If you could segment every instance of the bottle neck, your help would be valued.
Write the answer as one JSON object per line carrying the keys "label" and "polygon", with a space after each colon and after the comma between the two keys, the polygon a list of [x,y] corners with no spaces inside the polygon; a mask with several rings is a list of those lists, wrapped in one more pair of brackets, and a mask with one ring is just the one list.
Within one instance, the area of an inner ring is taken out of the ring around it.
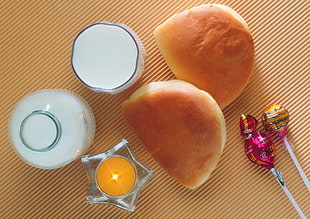
{"label": "bottle neck", "polygon": [[62,132],[60,123],[56,116],[49,112],[44,110],[36,110],[27,116],[22,122],[20,126],[20,133],[19,131],[20,138],[24,146],[33,151],[40,152],[44,152],[48,151],[52,149],[56,146],[60,139]]}

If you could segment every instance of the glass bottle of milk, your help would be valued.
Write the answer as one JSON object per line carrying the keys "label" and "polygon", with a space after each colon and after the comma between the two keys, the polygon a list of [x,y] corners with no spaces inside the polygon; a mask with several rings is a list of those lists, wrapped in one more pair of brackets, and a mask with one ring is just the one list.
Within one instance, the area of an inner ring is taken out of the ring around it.
{"label": "glass bottle of milk", "polygon": [[32,166],[43,169],[52,169],[61,167],[69,163],[79,157],[87,151],[94,138],[95,132],[95,119],[92,111],[90,107],[82,98],[71,92],[64,90],[51,90],[41,90],[30,94],[23,98],[15,107],[11,115],[9,123],[9,137],[14,148],[18,155],[27,163]]}

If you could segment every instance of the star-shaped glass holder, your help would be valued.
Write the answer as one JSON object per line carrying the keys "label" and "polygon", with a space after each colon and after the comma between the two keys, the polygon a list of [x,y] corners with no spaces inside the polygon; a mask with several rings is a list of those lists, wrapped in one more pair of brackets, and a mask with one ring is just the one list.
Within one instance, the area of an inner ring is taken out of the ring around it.
{"label": "star-shaped glass holder", "polygon": [[[153,171],[149,169],[139,162],[137,160],[131,151],[128,145],[128,141],[124,139],[123,140],[107,151],[102,153],[91,155],[86,155],[81,158],[83,164],[87,175],[88,181],[88,195],[86,199],[87,203],[92,204],[110,204],[119,207],[128,211],[133,212],[135,209],[138,196],[141,189],[151,178],[153,174]],[[105,193],[99,187],[96,179],[96,175],[97,169],[101,162],[107,159],[115,156],[122,157],[126,158],[134,166],[136,173],[136,182],[133,188],[127,193],[123,195],[117,196],[112,196]]]}

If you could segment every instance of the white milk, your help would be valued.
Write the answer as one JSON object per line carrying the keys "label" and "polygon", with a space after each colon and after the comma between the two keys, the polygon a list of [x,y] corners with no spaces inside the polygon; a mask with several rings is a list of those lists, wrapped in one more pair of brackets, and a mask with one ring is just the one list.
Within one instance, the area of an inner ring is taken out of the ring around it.
{"label": "white milk", "polygon": [[44,169],[48,169],[57,168],[66,165],[86,152],[94,137],[95,131],[95,122],[93,113],[87,103],[72,93],[62,90],[42,90],[30,94],[22,99],[16,106],[12,113],[9,125],[9,137],[16,151],[24,161],[33,166]]}
{"label": "white milk", "polygon": [[122,25],[107,23],[96,23],[84,29],[76,38],[73,45],[72,58],[72,66],[77,76],[85,85],[94,90],[112,93],[116,93],[125,89],[136,81],[140,76],[143,70],[143,64],[145,53],[143,46],[139,39],[129,28]]}

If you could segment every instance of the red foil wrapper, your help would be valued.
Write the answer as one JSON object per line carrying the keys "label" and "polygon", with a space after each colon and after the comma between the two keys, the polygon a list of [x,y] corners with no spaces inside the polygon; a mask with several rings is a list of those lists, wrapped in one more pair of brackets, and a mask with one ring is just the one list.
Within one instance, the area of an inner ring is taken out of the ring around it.
{"label": "red foil wrapper", "polygon": [[246,138],[244,148],[245,153],[250,160],[256,164],[260,166],[265,168],[270,169],[274,168],[275,154],[275,148],[273,143],[271,139],[268,135],[256,131],[257,124],[257,120],[253,116],[249,115],[242,115],[240,118],[240,123],[241,135]]}
{"label": "red foil wrapper", "polygon": [[258,120],[256,120],[253,116],[249,115],[244,115],[243,113],[240,118],[240,132],[241,136],[246,137],[250,135],[250,134],[255,132],[258,124]]}
{"label": "red foil wrapper", "polygon": [[257,133],[252,134],[250,138],[246,139],[245,143],[244,148],[245,153],[250,160],[260,166],[265,168],[270,169],[274,168],[275,152],[275,150],[274,145],[269,136],[266,135],[262,133],[257,132]]}

